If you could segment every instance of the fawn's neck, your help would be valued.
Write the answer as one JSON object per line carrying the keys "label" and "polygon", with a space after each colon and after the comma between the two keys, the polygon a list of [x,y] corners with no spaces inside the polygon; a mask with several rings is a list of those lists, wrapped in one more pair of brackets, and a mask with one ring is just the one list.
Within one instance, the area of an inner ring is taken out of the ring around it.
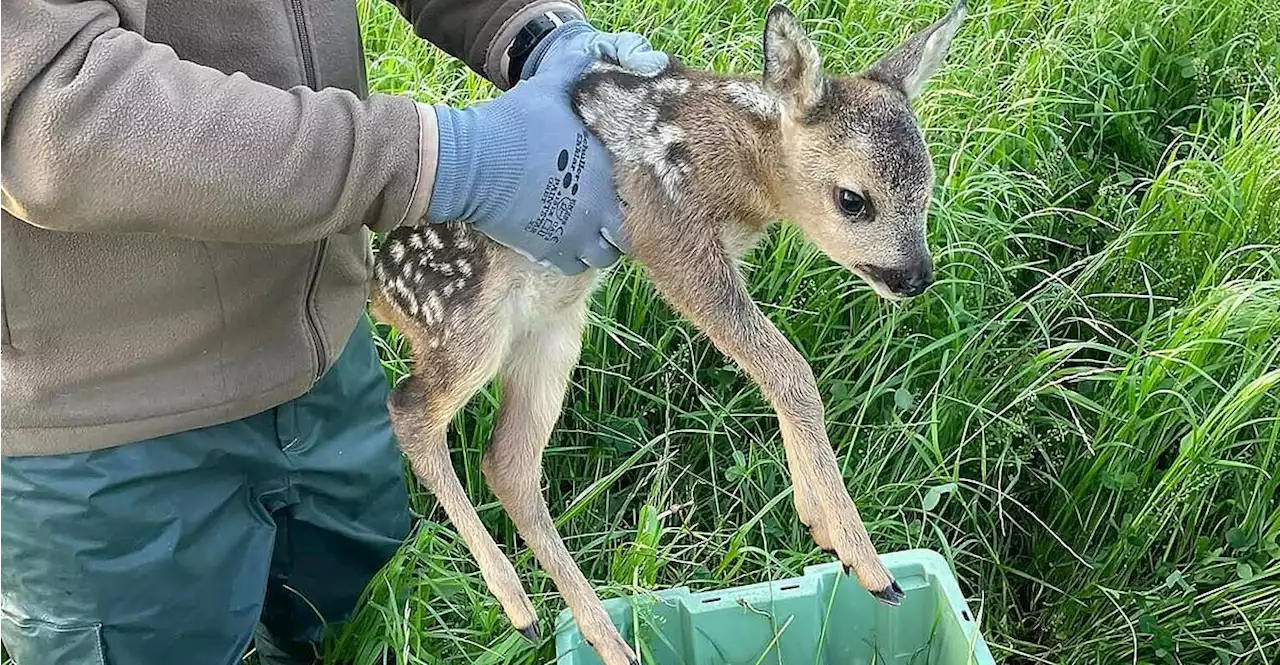
{"label": "fawn's neck", "polygon": [[725,121],[721,126],[725,134],[719,142],[725,153],[716,156],[717,163],[734,166],[735,181],[726,194],[738,197],[742,208],[741,222],[759,230],[778,215],[777,194],[785,166],[785,161],[782,149],[781,106],[778,100],[764,88],[758,77],[731,76],[716,79],[718,94]]}

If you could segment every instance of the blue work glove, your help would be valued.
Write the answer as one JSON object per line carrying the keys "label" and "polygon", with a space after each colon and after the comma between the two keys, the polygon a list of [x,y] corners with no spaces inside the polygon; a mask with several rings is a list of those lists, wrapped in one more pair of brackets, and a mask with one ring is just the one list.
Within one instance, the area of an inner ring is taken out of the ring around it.
{"label": "blue work glove", "polygon": [[620,229],[621,215],[609,154],[572,111],[568,90],[590,66],[604,58],[641,72],[658,73],[667,63],[666,55],[652,51],[642,37],[629,33],[603,34],[584,21],[569,21],[549,33],[532,52],[516,85],[492,100],[463,109],[434,106],[440,133],[436,179],[426,218],[428,222],[462,221],[536,262],[556,268],[569,275],[612,265],[626,249]]}
{"label": "blue work glove", "polygon": [[526,61],[521,76],[521,80],[551,70],[575,66],[579,55],[586,55],[597,60],[611,61],[637,73],[651,75],[659,72],[670,63],[666,53],[653,50],[649,42],[641,35],[629,32],[615,33],[601,32],[585,20],[568,21],[559,26],[540,42]]}

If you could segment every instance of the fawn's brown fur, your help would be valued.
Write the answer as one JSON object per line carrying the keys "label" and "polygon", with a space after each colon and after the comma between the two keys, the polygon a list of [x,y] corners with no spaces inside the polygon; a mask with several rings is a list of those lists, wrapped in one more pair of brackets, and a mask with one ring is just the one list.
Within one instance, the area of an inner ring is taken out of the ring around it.
{"label": "fawn's brown fur", "polygon": [[[816,48],[787,8],[775,5],[766,16],[763,77],[723,76],[672,65],[656,76],[639,76],[605,63],[584,77],[573,92],[574,109],[610,152],[624,209],[623,231],[630,257],[644,267],[659,293],[747,372],[777,412],[799,516],[820,548],[835,553],[868,592],[893,605],[904,593],[882,564],[845,486],[825,431],[823,403],[809,365],[750,299],[736,264],[775,219],[791,219],[827,256],[865,279],[884,298],[916,296],[932,282],[932,263],[924,238],[933,180],[931,160],[909,104],[940,63],[966,11],[962,0],[945,17],[913,36],[859,75],[835,77],[824,74]],[[498,421],[482,465],[487,482],[568,605],[581,631],[606,665],[627,665],[636,661],[557,533],[540,488],[542,454],[557,420],[572,369],[577,362],[589,295],[599,279],[595,270],[571,277],[537,265],[461,224],[398,228],[383,240],[376,266],[373,313],[406,334],[413,345],[413,373],[393,394],[388,407],[402,448],[471,551],[490,590],[522,634],[536,636],[536,617],[514,569],[484,528],[452,468],[446,434],[453,416],[484,385],[499,374],[503,387]]]}

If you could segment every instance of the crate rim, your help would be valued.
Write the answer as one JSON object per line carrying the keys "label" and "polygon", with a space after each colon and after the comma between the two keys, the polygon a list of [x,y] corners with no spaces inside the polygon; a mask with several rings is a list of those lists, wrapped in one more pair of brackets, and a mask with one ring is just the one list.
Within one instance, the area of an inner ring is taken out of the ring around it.
{"label": "crate rim", "polygon": [[[914,548],[881,554],[880,559],[888,567],[908,563],[920,566],[938,580],[952,613],[965,635],[971,647],[969,665],[995,665],[995,660],[981,634],[977,620],[962,592],[952,567],[941,553],[929,548]],[[806,565],[800,575],[722,588],[710,588],[695,592],[684,585],[614,597],[602,601],[607,611],[640,598],[650,598],[656,601],[698,598],[711,595],[734,596],[765,588],[787,585],[808,577],[820,576],[832,572],[842,572],[843,564],[839,561]],[[555,625],[556,663],[562,658],[569,638],[568,629],[573,627],[572,612],[566,607],[557,614]]]}

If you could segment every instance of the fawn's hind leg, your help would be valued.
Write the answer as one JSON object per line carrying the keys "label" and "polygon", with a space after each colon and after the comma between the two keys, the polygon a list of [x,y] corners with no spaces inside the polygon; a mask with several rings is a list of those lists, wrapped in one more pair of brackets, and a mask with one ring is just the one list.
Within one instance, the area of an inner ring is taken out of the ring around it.
{"label": "fawn's hind leg", "polygon": [[574,305],[575,311],[542,329],[530,332],[515,340],[501,373],[502,400],[494,437],[484,458],[483,469],[490,488],[500,500],[519,533],[553,581],[569,608],[582,633],[606,665],[633,665],[638,661],[609,619],[599,599],[564,544],[554,525],[541,489],[541,463],[542,455],[560,413],[571,372],[578,359],[586,306],[585,302]]}
{"label": "fawn's hind leg", "polygon": [[[476,332],[486,338],[435,350],[428,354],[415,350],[416,360],[413,375],[394,390],[388,402],[391,420],[401,448],[410,461],[413,470],[439,502],[475,560],[490,592],[495,596],[515,628],[531,641],[538,637],[537,622],[533,607],[511,563],[503,554],[479,518],[453,468],[447,443],[447,430],[454,416],[496,372],[506,348],[505,331],[488,328],[487,333]],[[398,327],[412,336],[412,323],[401,321]]]}

